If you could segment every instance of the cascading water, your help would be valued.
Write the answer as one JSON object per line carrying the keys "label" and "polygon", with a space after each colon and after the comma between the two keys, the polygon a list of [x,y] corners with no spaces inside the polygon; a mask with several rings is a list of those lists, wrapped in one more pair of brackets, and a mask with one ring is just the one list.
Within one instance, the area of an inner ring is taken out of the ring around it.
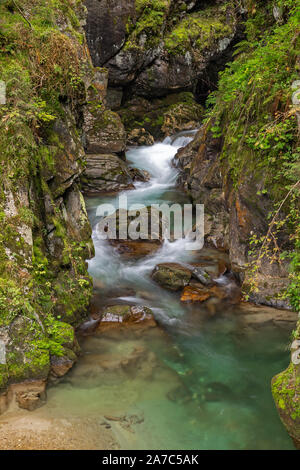
{"label": "cascading water", "polygon": [[[90,274],[104,285],[99,292],[107,303],[128,303],[141,304],[151,307],[156,316],[172,339],[171,345],[164,339],[157,340],[144,338],[143,344],[153,350],[167,368],[153,383],[148,394],[142,394],[128,409],[142,411],[145,418],[144,425],[138,428],[139,441],[131,444],[140,448],[202,448],[206,449],[255,448],[293,448],[277,417],[269,389],[269,381],[273,373],[289,361],[283,350],[283,334],[276,330],[257,331],[250,339],[235,326],[238,307],[224,305],[219,318],[205,324],[200,318],[206,308],[199,306],[183,306],[178,295],[161,289],[151,281],[150,275],[156,264],[164,262],[190,263],[195,260],[195,254],[184,249],[185,240],[166,241],[158,251],[141,259],[126,259],[106,241],[99,241],[95,235],[96,256],[89,264]],[[139,203],[147,205],[155,203],[185,203],[189,202],[184,194],[175,187],[177,171],[170,163],[178,149],[192,140],[194,132],[167,138],[151,147],[132,148],[127,154],[128,161],[135,167],[148,171],[151,176],[150,182],[137,184],[135,190],[127,191],[128,204]],[[108,202],[117,207],[118,196],[87,199],[87,206],[93,227],[97,224],[96,209],[100,203]],[[275,353],[268,349],[268,344],[281,344],[282,348]],[[164,373],[174,385],[168,391],[163,377]],[[230,284],[226,278],[221,277],[216,281],[221,284]],[[118,288],[129,292],[118,295]],[[264,340],[263,359],[261,344]],[[124,447],[131,447],[127,441]],[[120,384],[123,391],[125,384]],[[136,386],[140,381],[136,378]]]}
{"label": "cascading water", "polygon": [[[81,338],[82,356],[75,367],[58,384],[49,389],[47,404],[32,414],[52,419],[58,416],[62,419],[75,418],[79,424],[76,432],[78,436],[87,434],[91,422],[101,428],[104,416],[113,416],[109,424],[120,449],[293,449],[292,444],[278,417],[271,397],[270,380],[275,373],[288,365],[289,359],[285,343],[286,333],[272,327],[248,331],[239,325],[239,307],[224,303],[219,306],[218,315],[207,319],[207,308],[200,304],[184,305],[180,300],[180,295],[162,289],[151,280],[150,274],[155,265],[165,261],[187,263],[195,262],[195,254],[184,249],[185,240],[166,241],[158,251],[143,258],[135,259],[123,256],[106,241],[99,240],[94,232],[96,255],[89,263],[89,270],[95,281],[95,293],[94,310],[101,310],[102,305],[129,304],[142,304],[151,308],[162,327],[136,334],[131,331],[95,333]],[[181,135],[150,147],[130,149],[126,157],[136,167],[147,170],[151,175],[150,181],[137,184],[136,189],[126,192],[128,203],[186,203],[188,198],[175,187],[176,171],[170,163],[178,148],[188,142],[192,136]],[[99,220],[96,214],[98,205],[109,202],[117,207],[118,195],[87,198],[86,203],[93,228]],[[207,249],[204,257],[209,261],[214,257],[223,255]],[[98,448],[97,440],[95,430],[91,447]],[[221,284],[228,281],[221,277],[217,280]]]}

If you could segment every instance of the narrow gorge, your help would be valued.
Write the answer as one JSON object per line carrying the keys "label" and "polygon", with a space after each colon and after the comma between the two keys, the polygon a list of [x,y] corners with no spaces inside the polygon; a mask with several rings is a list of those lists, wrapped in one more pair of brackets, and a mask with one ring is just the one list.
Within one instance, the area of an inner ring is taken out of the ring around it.
{"label": "narrow gorge", "polygon": [[[152,449],[271,450],[300,448],[300,198],[300,4],[297,0],[2,0],[0,8],[0,449],[72,449],[115,450]],[[148,225],[151,205],[190,207],[194,232],[197,228],[196,205],[204,205],[204,248],[188,250],[191,233],[175,237],[183,223],[172,219],[169,239],[163,238],[163,219],[158,214],[157,237],[133,240],[120,235]],[[117,239],[102,237],[116,215]]]}

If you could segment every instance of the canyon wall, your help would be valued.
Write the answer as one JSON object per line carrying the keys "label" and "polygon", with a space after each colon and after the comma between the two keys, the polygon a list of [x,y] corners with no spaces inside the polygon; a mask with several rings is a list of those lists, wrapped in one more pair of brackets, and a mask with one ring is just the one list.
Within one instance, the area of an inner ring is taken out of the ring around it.
{"label": "canyon wall", "polygon": [[[93,256],[91,233],[81,189],[90,192],[130,188],[136,176],[124,164],[126,142],[147,143],[180,130],[201,127],[193,142],[177,153],[174,163],[180,171],[179,181],[194,202],[204,203],[206,210],[206,244],[229,252],[233,270],[238,274],[247,300],[278,307],[300,309],[299,266],[299,157],[297,84],[299,79],[299,1],[210,0],[204,1],[147,0],[23,1],[21,10],[11,0],[4,0],[0,7],[0,80],[6,84],[6,102],[0,105],[0,201],[0,338],[1,344],[0,385],[0,411],[4,409],[13,392],[20,406],[31,410],[44,399],[46,382],[63,376],[76,360],[80,351],[73,331],[86,318],[92,287],[85,260]],[[293,360],[288,370],[273,380],[273,393],[280,414],[295,442],[299,442],[299,366]],[[231,60],[231,65],[221,74],[217,90],[218,73]],[[298,327],[292,340],[300,341]],[[207,111],[203,108],[208,94]]]}

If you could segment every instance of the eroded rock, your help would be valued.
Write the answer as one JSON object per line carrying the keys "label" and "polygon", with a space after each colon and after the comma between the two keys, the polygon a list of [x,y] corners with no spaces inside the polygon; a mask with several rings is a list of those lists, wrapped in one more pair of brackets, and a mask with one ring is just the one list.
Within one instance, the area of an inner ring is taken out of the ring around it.
{"label": "eroded rock", "polygon": [[19,407],[27,410],[32,411],[41,406],[42,406],[46,399],[46,381],[45,380],[41,381],[31,381],[25,382],[18,384],[12,386],[12,390],[14,394]]}

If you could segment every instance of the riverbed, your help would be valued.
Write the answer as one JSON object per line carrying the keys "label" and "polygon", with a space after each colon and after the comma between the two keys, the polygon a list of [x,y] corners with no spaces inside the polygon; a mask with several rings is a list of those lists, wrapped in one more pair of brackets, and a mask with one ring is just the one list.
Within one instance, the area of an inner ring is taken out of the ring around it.
{"label": "riverbed", "polygon": [[[39,448],[146,449],[293,449],[293,445],[279,419],[271,396],[270,383],[272,376],[287,367],[289,360],[288,346],[289,334],[287,330],[271,325],[252,327],[241,321],[243,310],[240,305],[226,302],[215,305],[213,315],[205,304],[182,304],[180,294],[167,291],[154,283],[150,276],[155,264],[165,262],[189,263],[199,261],[213,270],[218,261],[226,263],[226,255],[213,249],[202,250],[198,253],[185,250],[185,240],[167,241],[155,252],[143,257],[125,256],[105,240],[99,240],[94,229],[95,256],[89,263],[89,271],[94,280],[93,316],[98,316],[105,305],[126,304],[148,306],[153,311],[159,327],[145,331],[117,330],[84,334],[80,338],[82,356],[74,368],[58,383],[49,388],[47,404],[34,412],[11,410],[0,419],[1,435],[7,432],[8,446],[18,438],[23,449],[33,444],[35,427],[39,425],[47,436],[47,444],[35,444]],[[148,171],[152,177],[148,182],[137,183],[134,190],[126,191],[129,204],[189,203],[187,196],[176,187],[177,170],[170,164],[178,148],[190,142],[192,134],[168,139],[151,147],[132,148],[127,153],[127,160],[135,167]],[[93,229],[98,222],[97,209],[101,203],[109,203],[117,207],[119,194],[88,197],[85,202]],[[31,440],[22,441],[25,430],[31,430]],[[20,433],[17,438],[9,437],[11,432]],[[60,440],[54,435],[62,432]]]}

